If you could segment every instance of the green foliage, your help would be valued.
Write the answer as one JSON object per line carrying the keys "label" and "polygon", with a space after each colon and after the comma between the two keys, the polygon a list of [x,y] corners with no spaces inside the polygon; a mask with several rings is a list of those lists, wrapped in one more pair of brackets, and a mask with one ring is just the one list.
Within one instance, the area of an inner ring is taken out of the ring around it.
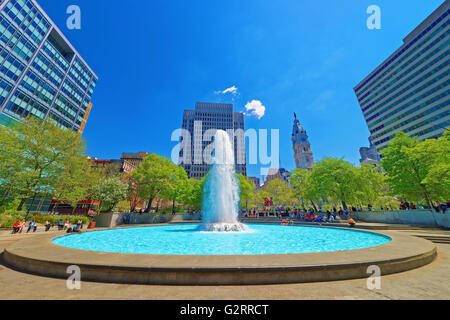
{"label": "green foliage", "polygon": [[167,201],[172,201],[173,205],[171,211],[173,213],[175,213],[175,207],[177,202],[182,202],[186,197],[186,195],[189,191],[189,181],[186,172],[183,167],[171,163],[167,165],[171,173],[171,178],[160,187],[160,194],[161,198]]}
{"label": "green foliage", "polygon": [[128,186],[124,183],[121,182],[120,178],[116,177],[107,177],[100,180],[99,182],[94,188],[93,194],[95,199],[101,202],[99,209],[100,212],[109,212],[121,201],[126,199],[126,195]]}
{"label": "green foliage", "polygon": [[137,188],[137,196],[143,199],[149,199],[146,212],[149,212],[151,208],[153,200],[162,192],[166,184],[170,183],[172,181],[173,171],[173,164],[170,159],[153,154],[150,154],[142,161],[137,169],[130,174]]}
{"label": "green foliage", "polygon": [[245,176],[241,174],[237,174],[237,178],[239,182],[240,200],[240,207],[248,209],[249,207],[249,201],[254,195],[255,189],[256,191],[256,186]]}
{"label": "green foliage", "polygon": [[275,206],[282,206],[291,205],[297,202],[294,191],[286,181],[277,178],[272,180],[267,183],[265,187],[265,191],[273,198],[273,202]]}
{"label": "green foliage", "polygon": [[64,171],[64,167],[80,140],[79,134],[71,130],[60,129],[52,120],[44,121],[30,117],[12,127],[8,127],[0,126],[0,180],[2,188],[11,196],[22,199],[17,209],[21,210],[26,199],[35,196],[52,196],[58,187],[59,179]]}
{"label": "green foliage", "polygon": [[391,186],[393,193],[410,201],[420,201],[425,200],[430,208],[433,201],[440,200],[448,200],[450,197],[450,134],[448,128],[440,139],[430,139],[422,141],[410,137],[402,132],[398,132],[390,144],[382,151],[383,157],[381,164],[386,171],[387,175],[387,181]]}
{"label": "green foliage", "polygon": [[187,191],[183,200],[183,203],[190,209],[196,211],[194,210],[199,210],[202,208],[203,188],[205,181],[208,176],[207,176],[202,179],[203,180],[198,180],[193,178],[189,179],[188,182]]}

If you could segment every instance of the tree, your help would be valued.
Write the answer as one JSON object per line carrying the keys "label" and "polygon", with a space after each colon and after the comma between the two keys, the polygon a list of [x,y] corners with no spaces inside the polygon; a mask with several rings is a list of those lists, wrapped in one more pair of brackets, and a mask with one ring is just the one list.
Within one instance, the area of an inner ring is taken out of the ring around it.
{"label": "tree", "polygon": [[204,177],[201,181],[196,179],[192,178],[188,180],[188,182],[186,192],[183,199],[183,203],[189,208],[192,210],[200,210],[202,207],[203,185],[204,186],[205,179]]}
{"label": "tree", "polygon": [[321,197],[325,202],[330,198],[340,201],[345,209],[347,209],[347,204],[356,200],[355,191],[357,186],[354,166],[348,162],[342,159],[326,158],[322,160],[318,161],[313,169],[310,179],[311,187],[316,195]]}
{"label": "tree", "polygon": [[166,184],[171,182],[172,176],[172,163],[170,159],[153,154],[151,154],[144,158],[144,159],[136,170],[131,173],[132,178],[137,188],[137,193],[138,197],[149,199],[145,212],[150,212],[153,200],[160,194]]}
{"label": "tree", "polygon": [[387,181],[391,186],[394,193],[402,197],[411,201],[418,201],[425,200],[429,207],[432,207],[433,199],[437,200],[439,199],[444,200],[449,197],[450,173],[450,155],[450,134],[448,128],[440,139],[431,139],[420,141],[415,138],[410,137],[402,132],[397,132],[394,138],[388,146],[382,152],[383,157],[381,164],[388,176]]}
{"label": "tree", "polygon": [[303,169],[295,169],[291,174],[290,184],[294,187],[293,191],[296,197],[301,201],[304,209],[309,201],[317,210],[315,203],[321,200],[320,195],[317,189],[319,188],[312,183],[311,174],[312,174],[309,170]]}
{"label": "tree", "polygon": [[265,198],[270,198],[271,196],[268,192],[262,189],[258,190],[254,190],[254,192],[252,196],[249,201],[249,205],[247,205],[251,208],[255,208],[264,207],[265,203]]}
{"label": "tree", "polygon": [[385,195],[383,191],[387,191],[384,174],[380,172],[374,165],[368,164],[364,164],[359,167],[354,167],[356,188],[355,189],[355,200],[359,202],[361,205],[365,203],[372,204],[377,203]]}
{"label": "tree", "polygon": [[247,177],[241,174],[237,174],[237,178],[239,182],[240,200],[240,207],[248,209],[248,204],[250,199],[251,199],[256,188],[255,184],[249,181],[248,177]]}
{"label": "tree", "polygon": [[[66,164],[70,155],[77,146],[80,138],[78,133],[71,130],[65,130],[60,128],[51,120],[42,121],[42,120],[30,117],[20,122],[13,127],[4,127],[0,126],[0,158],[3,162],[1,170],[3,172],[1,177],[2,187],[10,193],[21,198],[20,204],[17,209],[21,210],[27,198],[39,196],[52,196],[58,185],[59,179],[63,172]],[[9,177],[5,178],[6,173]]]}
{"label": "tree", "polygon": [[121,182],[120,178],[116,177],[106,177],[101,179],[98,184],[94,188],[94,198],[100,201],[99,212],[108,212],[112,210],[119,202],[126,199],[127,185]]}
{"label": "tree", "polygon": [[264,189],[272,198],[273,196],[274,203],[277,203],[279,205],[290,205],[296,203],[295,195],[292,189],[286,181],[277,178],[272,180],[267,183]]}
{"label": "tree", "polygon": [[175,164],[171,163],[170,165],[172,174],[171,179],[161,187],[161,196],[164,200],[172,201],[172,214],[176,213],[175,212],[175,208],[176,202],[181,201],[185,196],[188,191],[188,177],[184,168],[180,166],[176,166]]}

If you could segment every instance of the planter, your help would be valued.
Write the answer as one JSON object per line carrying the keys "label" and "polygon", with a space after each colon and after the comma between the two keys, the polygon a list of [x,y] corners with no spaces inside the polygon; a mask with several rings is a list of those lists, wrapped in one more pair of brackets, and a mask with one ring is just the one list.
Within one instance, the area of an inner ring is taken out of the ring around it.
{"label": "planter", "polygon": [[96,225],[96,222],[90,222],[88,226],[88,229],[94,229]]}

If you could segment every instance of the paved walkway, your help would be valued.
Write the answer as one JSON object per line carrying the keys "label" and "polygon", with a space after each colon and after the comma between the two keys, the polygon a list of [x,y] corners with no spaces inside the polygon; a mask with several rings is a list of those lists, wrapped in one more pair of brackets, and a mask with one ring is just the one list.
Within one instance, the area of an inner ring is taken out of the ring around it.
{"label": "paved walkway", "polygon": [[[113,284],[82,282],[81,290],[67,290],[66,280],[37,276],[16,271],[9,268],[0,261],[0,299],[127,299],[155,299],[196,300],[213,299],[252,300],[265,299],[269,300],[310,299],[344,300],[367,299],[450,299],[450,244],[437,244],[438,256],[434,262],[418,269],[381,277],[381,290],[368,290],[366,284],[366,279],[329,282],[280,285],[242,286],[158,286]],[[0,252],[9,243],[23,237],[33,237],[33,234],[12,235],[1,232],[0,237]],[[429,234],[435,234],[436,230],[430,230]],[[416,229],[412,230],[412,234],[417,233]],[[51,231],[57,234],[63,232]],[[426,233],[426,229],[421,232]]]}

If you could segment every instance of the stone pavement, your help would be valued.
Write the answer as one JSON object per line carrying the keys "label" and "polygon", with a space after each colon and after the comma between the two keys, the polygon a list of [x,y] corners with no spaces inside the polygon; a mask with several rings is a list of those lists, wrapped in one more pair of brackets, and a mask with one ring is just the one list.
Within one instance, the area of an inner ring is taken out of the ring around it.
{"label": "stone pavement", "polygon": [[[438,256],[434,262],[418,269],[381,277],[381,290],[367,290],[366,279],[362,279],[328,282],[279,285],[231,286],[164,286],[111,284],[88,282],[82,282],[80,290],[67,290],[66,280],[37,276],[16,271],[9,268],[0,261],[0,299],[91,299],[149,299],[202,300],[207,299],[256,300],[260,299],[275,300],[306,299],[346,300],[369,299],[450,299],[450,244],[437,244]],[[8,244],[20,237],[33,237],[33,234],[13,235],[1,233],[0,238],[0,251]],[[430,235],[437,232],[430,229]],[[427,233],[425,228],[421,233]],[[57,234],[61,232],[56,231],[51,231]],[[412,233],[418,233],[415,229]]]}

